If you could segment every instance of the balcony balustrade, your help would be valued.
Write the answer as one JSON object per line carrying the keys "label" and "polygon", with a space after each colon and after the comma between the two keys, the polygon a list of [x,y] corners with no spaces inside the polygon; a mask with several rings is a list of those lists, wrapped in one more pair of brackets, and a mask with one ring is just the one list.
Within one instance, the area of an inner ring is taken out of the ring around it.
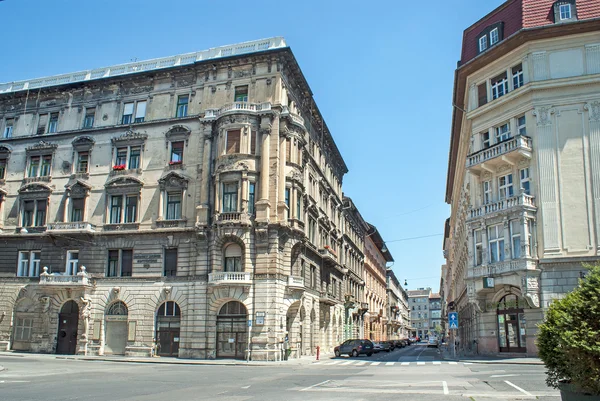
{"label": "balcony balustrade", "polygon": [[287,106],[283,106],[283,107],[281,115],[283,117],[289,117],[292,121],[294,123],[303,127],[304,127],[304,121],[303,117],[291,112]]}
{"label": "balcony balustrade", "polygon": [[47,232],[96,232],[96,226],[90,223],[86,222],[59,222],[55,223],[47,223]]}
{"label": "balcony balustrade", "polygon": [[479,173],[483,170],[493,171],[498,165],[507,162],[510,164],[514,164],[524,157],[531,160],[532,144],[532,139],[526,136],[520,135],[471,154],[467,157],[466,168],[475,173]]}
{"label": "balcony balustrade", "polygon": [[533,196],[522,193],[522,194],[498,201],[486,204],[475,208],[471,208],[468,213],[467,220],[471,220],[486,216],[491,214],[510,210],[514,208],[523,207],[533,210],[536,208]]}
{"label": "balcony balustrade", "polygon": [[289,276],[288,279],[288,286],[289,288],[298,289],[304,289],[304,279],[303,277],[293,276]]}
{"label": "balcony balustrade", "polygon": [[211,285],[250,285],[252,281],[252,274],[249,272],[216,272],[212,273],[209,273],[208,282]]}
{"label": "balcony balustrade", "polygon": [[320,302],[325,304],[334,305],[338,303],[338,301],[333,294],[323,291],[321,292],[320,293]]}
{"label": "balcony balustrade", "polygon": [[535,261],[527,259],[514,259],[495,263],[484,266],[477,266],[468,269],[467,278],[491,277],[509,273],[521,271],[536,270],[537,263]]}
{"label": "balcony balustrade", "polygon": [[260,112],[267,111],[271,110],[271,103],[269,102],[260,103],[238,102],[233,102],[235,103],[228,104],[224,106],[219,109],[207,109],[205,112],[205,118],[217,118],[223,115],[228,113],[243,112]]}
{"label": "balcony balustrade", "polygon": [[75,275],[71,275],[54,273],[52,274],[48,273],[48,267],[43,267],[43,271],[40,275],[40,285],[61,286],[88,286],[89,284],[88,275],[84,266],[80,266],[81,271]]}

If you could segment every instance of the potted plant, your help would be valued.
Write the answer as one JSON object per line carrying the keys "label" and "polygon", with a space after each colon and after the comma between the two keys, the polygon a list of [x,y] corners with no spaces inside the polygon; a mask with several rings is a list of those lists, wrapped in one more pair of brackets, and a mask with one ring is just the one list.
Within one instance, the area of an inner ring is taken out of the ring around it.
{"label": "potted plant", "polygon": [[587,266],[589,270],[585,278],[580,281],[580,285],[562,299],[554,301],[548,309],[545,320],[540,326],[537,340],[539,355],[546,365],[548,375],[546,382],[549,386],[560,389],[562,401],[600,401],[600,264],[595,266]]}
{"label": "potted plant", "polygon": [[115,165],[113,166],[113,170],[117,171],[120,170],[124,170],[126,166],[125,164],[121,164],[119,165]]}

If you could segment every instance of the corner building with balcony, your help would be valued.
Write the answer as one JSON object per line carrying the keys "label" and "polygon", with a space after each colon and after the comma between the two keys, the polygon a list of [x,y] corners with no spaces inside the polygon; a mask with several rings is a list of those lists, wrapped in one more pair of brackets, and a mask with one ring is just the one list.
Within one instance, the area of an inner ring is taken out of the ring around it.
{"label": "corner building with balcony", "polygon": [[600,3],[592,0],[509,0],[464,31],[461,57],[455,74],[454,103],[447,185],[446,202],[451,204],[451,216],[445,231],[445,252],[450,283],[446,283],[445,299],[459,314],[459,330],[455,332],[463,352],[536,354],[537,327],[551,301],[574,288],[586,270],[582,263],[600,260],[600,85]]}
{"label": "corner building with balcony", "polygon": [[356,208],[345,207],[341,184],[347,168],[312,97],[312,93],[292,53],[282,38],[273,38],[182,55],[26,81],[0,84],[0,309],[8,312],[0,321],[0,347],[8,349],[51,353],[101,355],[157,355],[201,358],[250,358],[254,360],[278,360],[287,348],[293,357],[314,353],[318,345],[325,353],[360,327],[364,234],[367,228]]}

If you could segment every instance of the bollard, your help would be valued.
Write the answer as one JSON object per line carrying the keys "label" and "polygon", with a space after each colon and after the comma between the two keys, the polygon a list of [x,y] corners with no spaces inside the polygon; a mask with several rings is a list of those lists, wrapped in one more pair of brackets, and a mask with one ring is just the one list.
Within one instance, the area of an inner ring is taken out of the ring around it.
{"label": "bollard", "polygon": [[316,349],[316,360],[318,361],[320,357],[320,346],[317,346]]}

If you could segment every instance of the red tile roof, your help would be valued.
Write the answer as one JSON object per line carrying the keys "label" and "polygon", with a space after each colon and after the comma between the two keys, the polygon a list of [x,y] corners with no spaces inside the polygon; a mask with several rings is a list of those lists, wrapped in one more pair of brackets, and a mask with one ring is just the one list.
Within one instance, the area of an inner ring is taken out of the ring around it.
{"label": "red tile roof", "polygon": [[[554,24],[553,5],[556,0],[523,0],[523,27],[528,28]],[[600,18],[600,0],[577,0],[576,3],[577,14],[578,20],[583,20],[587,19]]]}

